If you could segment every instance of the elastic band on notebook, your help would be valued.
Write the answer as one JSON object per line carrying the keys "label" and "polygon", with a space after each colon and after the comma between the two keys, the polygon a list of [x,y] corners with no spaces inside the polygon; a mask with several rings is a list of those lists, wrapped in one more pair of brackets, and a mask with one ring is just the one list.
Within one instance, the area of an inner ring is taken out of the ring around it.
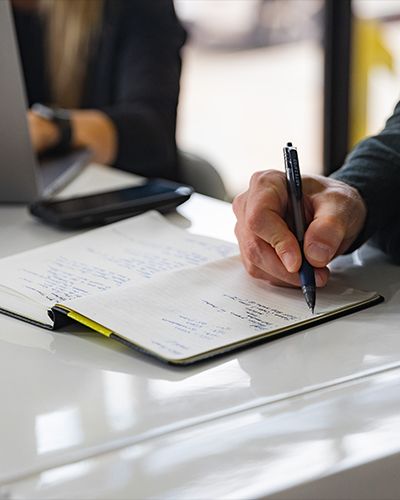
{"label": "elastic band on notebook", "polygon": [[67,316],[72,319],[103,335],[109,338],[113,331],[108,329],[100,324],[76,312],[69,309],[64,306],[59,306],[67,312]]}
{"label": "elastic band on notebook", "polygon": [[80,314],[73,311],[69,311],[68,313],[68,317],[80,323],[101,334],[107,337],[111,337],[110,336],[113,332],[113,331],[106,328],[100,324],[91,320],[84,316]]}

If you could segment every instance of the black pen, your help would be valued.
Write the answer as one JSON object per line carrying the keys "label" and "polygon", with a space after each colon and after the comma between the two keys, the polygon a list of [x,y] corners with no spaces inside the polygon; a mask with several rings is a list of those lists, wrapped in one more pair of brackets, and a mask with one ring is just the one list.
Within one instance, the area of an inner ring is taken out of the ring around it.
{"label": "black pen", "polygon": [[306,228],[305,212],[303,202],[302,184],[298,158],[297,150],[289,141],[283,150],[288,192],[293,221],[293,228],[301,250],[302,256],[302,262],[299,273],[302,291],[309,309],[314,313],[316,294],[315,275],[313,267],[309,264],[304,255],[303,249],[304,235]]}

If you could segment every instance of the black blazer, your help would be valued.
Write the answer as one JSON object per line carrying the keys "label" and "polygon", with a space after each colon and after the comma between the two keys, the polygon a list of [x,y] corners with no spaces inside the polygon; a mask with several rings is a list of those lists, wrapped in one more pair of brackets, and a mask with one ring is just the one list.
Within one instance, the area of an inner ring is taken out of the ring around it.
{"label": "black blazer", "polygon": [[[159,176],[174,179],[178,178],[175,137],[177,108],[181,67],[180,49],[184,43],[186,35],[175,14],[172,0],[106,0],[101,33],[89,64],[83,100],[81,108],[102,110],[114,121],[118,134],[118,151],[114,166],[149,177]],[[47,103],[51,101],[46,71],[43,22],[36,13],[15,10],[14,15],[29,106],[36,102]]]}

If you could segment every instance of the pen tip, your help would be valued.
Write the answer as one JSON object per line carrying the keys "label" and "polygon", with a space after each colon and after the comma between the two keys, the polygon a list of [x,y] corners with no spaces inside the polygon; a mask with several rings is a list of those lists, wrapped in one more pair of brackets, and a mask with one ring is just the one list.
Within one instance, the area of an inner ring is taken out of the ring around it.
{"label": "pen tip", "polygon": [[315,296],[315,286],[306,285],[302,285],[302,289],[306,303],[310,311],[314,314],[315,304],[316,303]]}

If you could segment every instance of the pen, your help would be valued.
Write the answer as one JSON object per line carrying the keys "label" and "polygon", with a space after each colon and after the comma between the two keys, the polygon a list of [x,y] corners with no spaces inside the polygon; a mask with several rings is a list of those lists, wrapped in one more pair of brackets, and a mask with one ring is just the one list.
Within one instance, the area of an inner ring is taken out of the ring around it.
{"label": "pen", "polygon": [[301,250],[302,256],[302,262],[299,273],[302,291],[307,304],[310,310],[314,313],[316,297],[315,275],[313,267],[309,264],[304,255],[303,249],[304,235],[306,227],[305,214],[303,202],[302,184],[299,165],[297,150],[289,141],[283,150],[288,192],[293,221],[293,228]]}

